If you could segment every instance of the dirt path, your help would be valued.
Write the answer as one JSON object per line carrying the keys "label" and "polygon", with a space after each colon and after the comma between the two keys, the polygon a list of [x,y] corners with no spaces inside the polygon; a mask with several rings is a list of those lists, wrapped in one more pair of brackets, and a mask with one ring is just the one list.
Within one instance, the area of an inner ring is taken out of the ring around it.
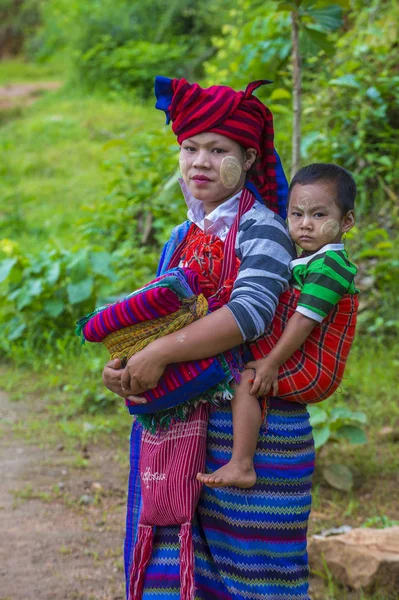
{"label": "dirt path", "polygon": [[0,392],[0,421],[3,425],[0,440],[0,600],[120,600],[124,599],[123,565],[122,561],[126,476],[126,467],[122,468],[116,460],[112,448],[91,447],[82,449],[89,468],[83,470],[76,467],[76,455],[69,455],[61,446],[41,448],[29,445],[14,435],[11,428],[24,416],[19,403],[10,402],[6,394]]}
{"label": "dirt path", "polygon": [[0,110],[6,110],[22,106],[26,106],[32,104],[43,92],[60,89],[61,83],[59,82],[53,81],[51,82],[38,82],[18,84],[11,84],[0,87]]}

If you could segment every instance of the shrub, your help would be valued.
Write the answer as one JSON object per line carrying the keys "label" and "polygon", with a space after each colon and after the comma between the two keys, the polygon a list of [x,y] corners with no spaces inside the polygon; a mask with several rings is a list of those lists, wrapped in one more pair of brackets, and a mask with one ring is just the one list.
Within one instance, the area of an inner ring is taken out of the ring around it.
{"label": "shrub", "polygon": [[0,264],[0,346],[6,357],[11,355],[16,342],[30,352],[47,344],[57,349],[63,338],[72,338],[76,321],[101,301],[105,292],[104,284],[114,280],[115,276],[112,266],[112,258],[109,253],[102,251],[97,252],[84,248],[75,253],[57,249],[50,246],[36,256],[24,254],[16,242],[0,240],[0,255],[4,257]]}
{"label": "shrub", "polygon": [[99,41],[86,52],[81,55],[77,63],[78,71],[84,83],[91,87],[100,87],[119,92],[123,90],[132,90],[144,97],[152,93],[155,76],[159,74],[170,73],[177,77],[182,75],[181,63],[188,48],[182,43],[175,46],[164,43],[156,43],[132,40],[118,46],[117,40],[109,35],[103,35]]}

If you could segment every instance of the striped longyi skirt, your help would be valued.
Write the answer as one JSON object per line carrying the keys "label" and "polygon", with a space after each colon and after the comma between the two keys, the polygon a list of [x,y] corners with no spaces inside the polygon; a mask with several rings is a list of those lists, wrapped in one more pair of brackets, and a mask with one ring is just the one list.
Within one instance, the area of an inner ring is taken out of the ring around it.
{"label": "striped longyi skirt", "polygon": [[[306,546],[306,535],[311,503],[311,481],[314,468],[314,449],[312,433],[306,406],[273,398],[269,402],[266,424],[261,428],[254,464],[258,477],[256,486],[248,490],[236,488],[203,489],[193,529],[195,552],[195,572],[196,600],[308,600],[308,564]],[[179,526],[157,528],[152,558],[147,569],[143,600],[177,600],[179,596]],[[207,454],[207,471],[212,472],[227,462],[231,456],[232,442],[232,423],[231,406],[212,408],[208,429]],[[140,429],[133,427],[131,442],[131,472],[130,476],[125,547],[125,567],[127,576],[130,568],[140,506],[140,484],[138,466],[140,443]]]}

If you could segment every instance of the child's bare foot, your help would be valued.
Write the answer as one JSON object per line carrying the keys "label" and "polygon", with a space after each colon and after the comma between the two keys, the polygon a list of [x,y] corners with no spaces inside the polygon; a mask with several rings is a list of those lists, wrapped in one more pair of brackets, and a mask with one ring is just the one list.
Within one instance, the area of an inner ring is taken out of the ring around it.
{"label": "child's bare foot", "polygon": [[257,477],[253,465],[246,467],[241,463],[231,461],[213,473],[209,474],[197,473],[197,479],[207,486],[214,488],[227,487],[234,486],[242,488],[250,488],[255,485]]}

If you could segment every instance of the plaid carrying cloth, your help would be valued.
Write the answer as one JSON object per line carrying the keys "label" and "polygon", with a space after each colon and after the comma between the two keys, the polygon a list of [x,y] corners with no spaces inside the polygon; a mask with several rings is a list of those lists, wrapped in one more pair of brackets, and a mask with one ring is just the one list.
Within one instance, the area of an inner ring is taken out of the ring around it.
{"label": "plaid carrying cloth", "polygon": [[[358,305],[358,294],[345,294],[327,317],[313,329],[310,335],[301,347],[280,367],[278,379],[279,390],[278,397],[284,400],[305,403],[316,403],[326,399],[333,394],[341,383],[350,349],[354,338]],[[295,311],[300,293],[298,289],[292,288],[281,295],[274,318],[269,328],[261,338],[249,344],[254,360],[258,360],[268,355],[280,338],[288,321]]]}

